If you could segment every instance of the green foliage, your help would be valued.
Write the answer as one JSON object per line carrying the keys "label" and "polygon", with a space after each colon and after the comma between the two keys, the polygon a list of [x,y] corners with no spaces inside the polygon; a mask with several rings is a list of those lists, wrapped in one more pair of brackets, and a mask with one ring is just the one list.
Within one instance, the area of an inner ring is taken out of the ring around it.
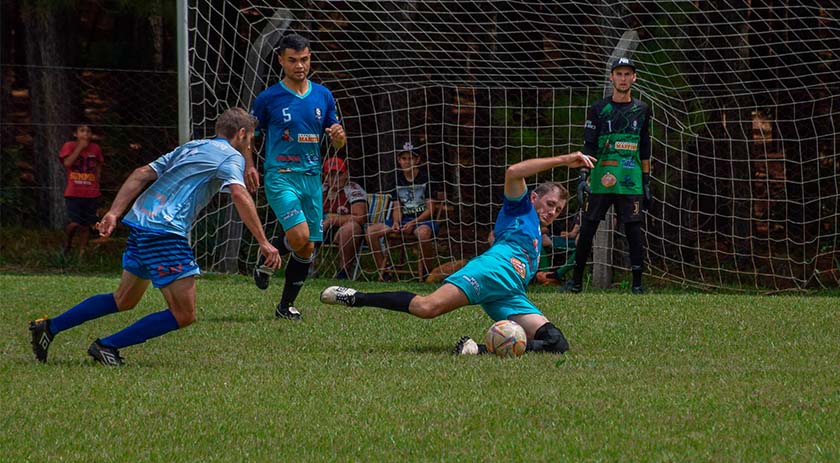
{"label": "green foliage", "polygon": [[[6,298],[0,309],[0,390],[2,394],[0,452],[7,461],[458,461],[837,461],[840,457],[840,396],[835,375],[839,354],[840,310],[834,297],[778,297],[685,293],[631,297],[625,292],[588,292],[572,296],[537,289],[531,297],[569,338],[573,350],[565,356],[528,354],[519,359],[451,357],[449,350],[460,335],[480,337],[491,322],[478,308],[464,308],[433,321],[382,310],[334,308],[318,304],[318,292],[332,281],[309,280],[298,298],[305,318],[299,324],[272,320],[278,290],[257,291],[247,277],[213,277],[198,279],[198,323],[188,328],[121,351],[128,364],[119,370],[95,366],[84,353],[89,344],[164,306],[160,293],[151,289],[136,309],[85,323],[56,337],[46,366],[34,361],[26,328],[28,320],[46,314],[53,316],[90,295],[115,289],[117,273],[109,277],[0,275],[0,289]],[[364,285],[365,289],[431,290],[431,285]]]}

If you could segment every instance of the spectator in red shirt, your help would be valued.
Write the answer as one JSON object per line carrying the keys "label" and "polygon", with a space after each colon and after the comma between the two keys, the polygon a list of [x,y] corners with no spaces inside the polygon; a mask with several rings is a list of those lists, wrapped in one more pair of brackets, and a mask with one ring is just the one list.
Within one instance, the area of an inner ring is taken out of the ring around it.
{"label": "spectator in red shirt", "polygon": [[350,274],[349,267],[355,260],[363,233],[363,227],[367,220],[368,207],[365,190],[357,183],[349,181],[348,167],[343,159],[336,157],[331,157],[326,160],[323,167],[324,176],[323,195],[323,205],[324,217],[323,221],[324,241],[328,242],[332,241],[339,247],[340,267],[336,275],[336,279],[348,279]]}
{"label": "spectator in red shirt", "polygon": [[69,253],[75,234],[79,232],[79,254],[83,255],[89,239],[91,226],[95,225],[97,221],[97,209],[100,195],[100,176],[104,160],[100,146],[92,141],[92,132],[90,126],[83,124],[77,127],[74,133],[76,140],[67,142],[62,146],[59,156],[67,172],[67,182],[64,194],[69,218],[69,222],[65,229],[66,239],[64,250],[65,255]]}

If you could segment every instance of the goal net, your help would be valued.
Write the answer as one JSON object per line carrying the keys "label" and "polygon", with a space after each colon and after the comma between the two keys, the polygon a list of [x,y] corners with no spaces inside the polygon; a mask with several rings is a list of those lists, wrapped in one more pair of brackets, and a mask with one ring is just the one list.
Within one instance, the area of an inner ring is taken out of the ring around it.
{"label": "goal net", "polygon": [[[581,149],[586,108],[608,91],[606,65],[627,30],[639,37],[627,50],[638,66],[634,95],[653,107],[652,206],[645,214],[646,276],[695,287],[754,287],[764,289],[837,287],[840,276],[838,251],[840,170],[838,135],[840,128],[840,8],[831,0],[630,1],[388,1],[188,0],[188,18],[192,136],[210,136],[218,113],[235,104],[248,108],[258,92],[281,79],[274,48],[282,34],[294,32],[312,39],[313,65],[310,78],[329,87],[337,99],[349,142],[337,155],[347,159],[351,178],[369,193],[389,193],[395,185],[396,150],[409,141],[421,152],[423,164],[436,186],[441,233],[435,238],[436,266],[473,257],[488,247],[488,235],[501,205],[505,166],[521,160]],[[201,265],[211,271],[250,271],[259,250],[224,196],[207,209],[192,234]],[[568,211],[547,233],[556,237],[572,227],[579,206],[575,193],[577,171],[559,169],[529,180],[530,185],[549,179],[565,183],[571,192]],[[595,256],[606,254],[620,284],[630,266],[620,224]],[[407,278],[416,273],[418,254],[415,244],[390,243],[389,259]],[[542,265],[560,265],[568,258],[569,246],[557,239]],[[337,259],[334,250],[325,249],[315,265],[320,275],[332,277]],[[368,248],[362,247],[357,278],[377,278]],[[256,200],[269,235],[278,229],[261,189]],[[325,144],[322,155],[334,154]]]}

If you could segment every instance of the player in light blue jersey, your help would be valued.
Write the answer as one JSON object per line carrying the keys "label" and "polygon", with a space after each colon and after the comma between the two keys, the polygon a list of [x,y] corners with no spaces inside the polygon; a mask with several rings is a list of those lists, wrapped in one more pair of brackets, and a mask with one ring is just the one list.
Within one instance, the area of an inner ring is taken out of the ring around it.
{"label": "player in light blue jersey", "polygon": [[[284,71],[283,79],[260,93],[253,103],[251,112],[259,121],[260,132],[265,135],[264,181],[266,198],[279,221],[284,235],[271,240],[283,254],[291,252],[291,257],[286,268],[284,289],[275,311],[275,318],[300,319],[300,313],[293,305],[306,279],[316,246],[323,238],[322,222],[323,216],[321,171],[321,138],[326,135],[335,149],[341,149],[346,144],[346,136],[337,116],[335,100],[328,89],[307,79],[311,63],[310,41],[300,35],[290,34],[281,39],[278,49],[278,60]],[[265,267],[261,258],[254,270],[255,283],[259,289],[267,289],[273,270]],[[259,186],[259,176],[253,158],[246,156],[246,181],[250,191],[256,191]]]}
{"label": "player in light blue jersey", "polygon": [[87,321],[120,311],[130,310],[138,304],[150,282],[161,291],[168,305],[167,309],[148,315],[113,335],[93,341],[88,350],[89,355],[104,365],[117,366],[123,364],[118,349],[137,344],[191,324],[195,319],[195,277],[200,271],[189,243],[189,232],[197,215],[218,191],[228,191],[243,221],[258,242],[267,267],[278,268],[281,262],[278,250],[271,245],[264,233],[253,201],[245,186],[243,155],[251,150],[256,122],[243,108],[232,108],[221,115],[216,124],[217,138],[189,142],[149,164],[136,169],[121,187],[110,209],[96,226],[103,237],[111,236],[119,218],[135,197],[133,207],[122,221],[131,229],[123,257],[123,271],[118,289],[114,293],[92,296],[55,318],[41,318],[30,323],[33,351],[39,361],[46,362],[49,346],[57,334]]}
{"label": "player in light blue jersey", "polygon": [[[562,185],[551,182],[542,184],[529,194],[524,179],[540,172],[562,166],[573,167],[589,167],[595,159],[576,152],[549,158],[527,160],[510,166],[505,173],[504,202],[494,227],[495,241],[489,250],[473,259],[464,267],[446,279],[444,284],[430,295],[424,296],[405,291],[374,293],[363,293],[354,289],[336,286],[327,287],[321,294],[321,301],[328,304],[341,304],[353,307],[369,306],[404,312],[426,319],[434,318],[469,304],[479,304],[494,321],[506,319],[513,320],[524,328],[528,339],[526,350],[564,353],[568,348],[568,343],[562,332],[550,322],[526,295],[526,286],[537,271],[541,246],[540,225],[549,226],[564,208],[567,194]],[[486,352],[486,347],[478,344],[467,336],[458,341],[455,350],[456,354],[477,354]]]}

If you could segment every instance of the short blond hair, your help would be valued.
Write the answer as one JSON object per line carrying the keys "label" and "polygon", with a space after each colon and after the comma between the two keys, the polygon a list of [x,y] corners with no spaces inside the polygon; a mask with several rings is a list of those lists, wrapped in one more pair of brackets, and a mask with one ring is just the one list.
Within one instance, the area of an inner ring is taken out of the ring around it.
{"label": "short blond hair", "polygon": [[241,128],[245,128],[246,131],[253,132],[257,125],[257,120],[241,107],[234,107],[227,110],[217,119],[215,127],[216,134],[228,138],[233,138]]}

